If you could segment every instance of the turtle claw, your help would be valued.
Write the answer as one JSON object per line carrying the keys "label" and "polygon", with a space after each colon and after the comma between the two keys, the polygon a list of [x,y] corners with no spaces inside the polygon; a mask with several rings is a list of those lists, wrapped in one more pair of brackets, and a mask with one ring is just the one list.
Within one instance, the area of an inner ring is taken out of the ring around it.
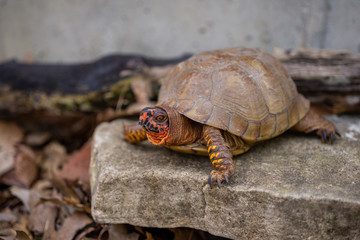
{"label": "turtle claw", "polygon": [[341,137],[341,134],[337,131],[339,130],[335,130],[335,134],[340,137]]}
{"label": "turtle claw", "polygon": [[210,186],[210,188],[212,188],[214,184],[215,181],[220,189],[222,183],[224,182],[229,183],[229,180],[231,176],[230,173],[233,173],[233,169],[223,169],[221,170],[213,170],[210,174],[208,179],[208,183]]}
{"label": "turtle claw", "polygon": [[221,187],[221,183],[219,179],[217,179],[217,184],[219,188]]}
{"label": "turtle claw", "polygon": [[329,135],[329,143],[332,144],[333,142],[333,135],[332,131]]}
{"label": "turtle claw", "polygon": [[335,135],[339,136],[339,137],[341,136],[339,132],[334,128],[330,129],[319,129],[316,134],[320,136],[323,143],[326,143],[333,144]]}
{"label": "turtle claw", "polygon": [[212,178],[210,174],[208,178],[208,183],[210,186],[211,189],[213,185],[213,183]]}
{"label": "turtle claw", "polygon": [[327,135],[326,130],[322,130],[321,134],[322,134],[321,138],[322,136],[322,142],[326,143],[327,141]]}

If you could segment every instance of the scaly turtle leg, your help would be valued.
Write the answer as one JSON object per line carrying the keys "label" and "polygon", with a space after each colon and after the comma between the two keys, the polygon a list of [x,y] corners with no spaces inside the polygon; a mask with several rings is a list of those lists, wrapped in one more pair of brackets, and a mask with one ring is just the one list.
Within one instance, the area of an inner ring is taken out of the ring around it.
{"label": "scaly turtle leg", "polygon": [[206,144],[210,160],[215,168],[215,170],[211,171],[208,181],[211,188],[215,181],[220,188],[221,182],[226,181],[227,183],[233,174],[235,169],[232,157],[232,154],[227,143],[225,141],[222,135],[220,130],[216,128],[208,126],[204,126],[203,131],[203,138]]}
{"label": "scaly turtle leg", "polygon": [[298,122],[293,128],[295,130],[300,132],[309,133],[315,131],[316,131],[316,134],[320,136],[322,140],[322,142],[327,143],[328,141],[331,145],[332,144],[336,133],[339,136],[341,136],[334,125],[329,121],[322,117],[315,109],[311,108],[310,109],[306,116]]}
{"label": "scaly turtle leg", "polygon": [[137,123],[134,123],[124,122],[124,139],[129,142],[132,143],[137,143],[143,141],[147,139],[146,131],[145,130],[142,126]]}

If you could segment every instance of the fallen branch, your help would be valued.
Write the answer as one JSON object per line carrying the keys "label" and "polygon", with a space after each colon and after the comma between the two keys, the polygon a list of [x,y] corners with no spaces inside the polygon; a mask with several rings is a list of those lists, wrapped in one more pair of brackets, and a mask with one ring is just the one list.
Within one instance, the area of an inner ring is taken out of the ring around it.
{"label": "fallen branch", "polygon": [[354,54],[344,51],[322,50],[299,49],[285,52],[283,49],[275,49],[273,55],[280,60],[295,82],[299,91],[306,95],[310,94],[321,93],[344,94],[360,94],[360,54]]}

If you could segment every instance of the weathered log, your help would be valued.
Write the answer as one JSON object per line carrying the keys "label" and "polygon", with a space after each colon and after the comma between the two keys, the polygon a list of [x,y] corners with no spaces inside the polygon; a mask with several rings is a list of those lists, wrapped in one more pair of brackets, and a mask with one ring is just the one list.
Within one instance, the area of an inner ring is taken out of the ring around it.
{"label": "weathered log", "polygon": [[20,113],[29,112],[34,110],[63,111],[90,112],[95,112],[108,107],[114,107],[121,96],[131,102],[134,98],[131,94],[129,85],[132,81],[134,76],[141,76],[149,80],[160,77],[156,74],[164,75],[160,70],[166,70],[168,65],[172,65],[181,61],[189,57],[189,55],[185,55],[181,57],[172,59],[155,59],[134,55],[112,55],[89,63],[71,64],[28,64],[15,61],[11,61],[0,64],[0,112],[4,114],[7,112]]}
{"label": "weathered log", "polygon": [[298,49],[289,51],[285,51],[281,49],[275,49],[273,55],[280,60],[295,82],[299,91],[306,95],[322,93],[341,94],[360,94],[360,54],[353,54],[345,51],[323,50]]}
{"label": "weathered log", "polygon": [[150,67],[163,66],[177,63],[189,57],[189,55],[185,55],[181,57],[173,59],[154,59],[136,55],[111,55],[89,63],[63,64],[40,64],[34,63],[30,64],[19,62],[13,60],[0,64],[0,83],[3,88],[8,87],[13,91],[18,91],[29,92],[36,91],[43,92],[47,94],[84,94],[109,87],[116,83],[125,76],[136,74],[142,74]]}
{"label": "weathered log", "polygon": [[[120,98],[124,107],[135,102],[135,96],[130,86],[132,82],[140,77],[149,82],[154,94],[153,99],[156,99],[156,94],[160,83],[159,79],[170,69],[172,65],[189,57],[189,55],[174,59],[157,60],[135,55],[112,55],[90,63],[72,64],[29,64],[12,61],[0,64],[0,113],[26,113],[36,110],[82,112],[98,112],[104,109],[118,107]],[[341,51],[299,49],[290,51],[276,49],[273,54],[278,58],[295,81],[299,91],[307,96],[322,95],[326,94],[346,96],[360,95],[360,55]]]}

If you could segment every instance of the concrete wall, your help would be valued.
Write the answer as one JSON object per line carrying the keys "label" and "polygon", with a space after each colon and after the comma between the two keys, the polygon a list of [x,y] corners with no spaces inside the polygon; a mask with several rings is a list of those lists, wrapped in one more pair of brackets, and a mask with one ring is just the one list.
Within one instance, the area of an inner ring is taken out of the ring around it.
{"label": "concrete wall", "polygon": [[360,0],[194,0],[171,1],[167,0],[9,0],[0,0],[0,61],[11,58],[24,59],[34,59],[38,61],[68,61],[88,60],[107,54],[116,52],[129,53],[137,53],[153,56],[171,57],[187,52],[197,52],[205,50],[235,46],[257,47],[271,52],[274,47],[289,48],[303,47],[344,49],[354,52],[360,52]]}

